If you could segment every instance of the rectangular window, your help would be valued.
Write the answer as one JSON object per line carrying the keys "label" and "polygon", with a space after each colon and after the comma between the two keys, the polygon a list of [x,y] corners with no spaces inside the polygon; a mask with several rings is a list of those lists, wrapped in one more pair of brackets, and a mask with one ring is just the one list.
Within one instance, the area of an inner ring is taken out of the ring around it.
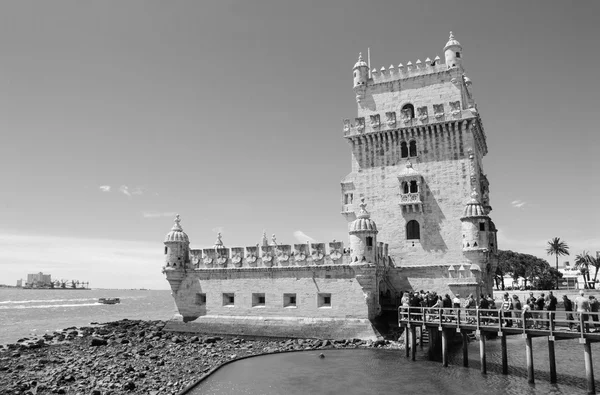
{"label": "rectangular window", "polygon": [[352,204],[353,202],[353,193],[345,193],[344,198],[344,204]]}
{"label": "rectangular window", "polygon": [[235,294],[233,293],[223,293],[223,306],[234,306],[235,302]]}
{"label": "rectangular window", "polygon": [[195,302],[196,305],[205,305],[206,303],[206,294],[204,293],[196,293]]}
{"label": "rectangular window", "polygon": [[264,293],[253,293],[252,296],[252,306],[255,307],[265,307],[266,298]]}
{"label": "rectangular window", "polygon": [[164,249],[164,254],[166,255],[168,252],[168,248],[166,245]]}
{"label": "rectangular window", "polygon": [[297,307],[296,302],[296,294],[294,293],[285,293],[283,296],[283,303],[284,307],[288,307],[293,308]]}
{"label": "rectangular window", "polygon": [[331,294],[329,293],[319,293],[318,296],[318,307],[321,308],[330,308],[331,306]]}
{"label": "rectangular window", "polygon": [[485,231],[485,224],[486,223],[482,222],[480,223],[479,224],[479,230],[481,231]]}

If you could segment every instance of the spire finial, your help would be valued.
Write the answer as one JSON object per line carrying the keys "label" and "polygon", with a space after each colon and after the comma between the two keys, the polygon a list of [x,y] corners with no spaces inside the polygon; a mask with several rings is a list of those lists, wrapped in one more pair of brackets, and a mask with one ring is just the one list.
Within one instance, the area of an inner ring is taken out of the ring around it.
{"label": "spire finial", "polygon": [[451,31],[450,30],[449,36],[449,40],[453,40],[454,38],[453,32]]}
{"label": "spire finial", "polygon": [[269,242],[268,244],[267,234],[266,236],[266,230],[263,230],[262,241],[262,245],[264,246],[268,246]]}
{"label": "spire finial", "polygon": [[359,52],[358,62],[359,60],[359,62],[363,61],[362,54],[362,52]]}
{"label": "spire finial", "polygon": [[180,216],[181,215],[177,214],[174,220],[174,224],[172,230],[182,231],[182,228],[180,224],[181,221]]}
{"label": "spire finial", "polygon": [[218,232],[217,234],[217,238],[214,245],[214,248],[224,248],[224,245],[222,241],[222,237],[221,232]]}
{"label": "spire finial", "polygon": [[359,204],[360,208],[360,209],[359,213],[357,217],[360,218],[370,218],[370,214],[366,209],[367,204],[365,203],[365,199],[363,196],[361,199],[361,203]]}

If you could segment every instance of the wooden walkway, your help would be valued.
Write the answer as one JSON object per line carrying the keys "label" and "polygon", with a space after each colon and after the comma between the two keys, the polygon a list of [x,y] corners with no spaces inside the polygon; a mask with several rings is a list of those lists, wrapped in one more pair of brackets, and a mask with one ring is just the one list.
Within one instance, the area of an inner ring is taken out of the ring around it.
{"label": "wooden walkway", "polygon": [[495,309],[460,309],[413,307],[400,307],[398,310],[399,326],[406,328],[407,339],[406,358],[413,354],[411,359],[415,361],[416,349],[417,329],[427,330],[431,333],[436,330],[441,333],[442,361],[444,367],[448,367],[448,349],[449,337],[454,332],[461,334],[463,349],[463,366],[468,366],[468,335],[474,333],[479,337],[480,347],[481,373],[487,373],[485,343],[487,334],[495,334],[501,339],[502,361],[502,374],[508,374],[508,365],[506,337],[512,335],[521,336],[525,341],[528,381],[534,384],[534,377],[532,337],[548,337],[548,356],[550,368],[550,379],[553,384],[557,381],[554,341],[566,339],[578,339],[583,346],[587,388],[588,394],[596,394],[591,351],[591,343],[600,341],[600,332],[595,333],[592,320],[593,315],[599,319],[600,313],[573,314],[573,319],[558,317],[555,311],[532,311],[529,317],[523,317],[522,312],[513,310],[506,312]]}

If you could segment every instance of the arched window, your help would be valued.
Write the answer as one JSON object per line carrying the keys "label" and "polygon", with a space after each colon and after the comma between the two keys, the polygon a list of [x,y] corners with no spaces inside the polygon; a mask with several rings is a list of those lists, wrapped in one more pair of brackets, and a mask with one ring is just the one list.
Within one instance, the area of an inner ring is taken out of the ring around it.
{"label": "arched window", "polygon": [[369,236],[367,237],[366,238],[366,247],[372,247],[373,245],[373,237]]}
{"label": "arched window", "polygon": [[410,193],[417,193],[418,191],[418,186],[417,181],[414,181],[414,180],[410,182]]}
{"label": "arched window", "polygon": [[403,182],[402,185],[403,192],[404,194],[408,194],[410,190],[409,189],[409,184],[407,182]]}
{"label": "arched window", "polygon": [[404,110],[408,110],[409,118],[412,119],[414,118],[415,114],[414,106],[412,104],[408,103],[403,106],[401,110],[404,111]]}
{"label": "arched window", "polygon": [[416,157],[417,155],[417,149],[416,142],[415,140],[411,140],[409,144],[409,156],[412,157]]}
{"label": "arched window", "polygon": [[406,158],[409,156],[409,152],[407,144],[404,140],[402,143],[401,141],[401,156],[402,158]]}
{"label": "arched window", "polygon": [[356,70],[354,73],[354,77],[358,76],[357,75]]}
{"label": "arched window", "polygon": [[411,240],[420,239],[420,228],[419,223],[415,220],[411,220],[406,224],[406,228],[407,240]]}

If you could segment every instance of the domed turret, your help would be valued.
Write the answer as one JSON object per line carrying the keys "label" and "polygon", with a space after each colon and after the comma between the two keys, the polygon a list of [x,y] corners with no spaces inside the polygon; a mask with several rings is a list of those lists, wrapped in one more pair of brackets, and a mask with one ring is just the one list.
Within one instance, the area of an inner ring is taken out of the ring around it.
{"label": "domed turret", "polygon": [[365,199],[361,198],[360,210],[357,216],[357,219],[350,223],[349,232],[350,237],[351,259],[353,263],[376,263],[377,254],[376,249],[377,243],[376,236],[378,232],[376,224],[370,217],[369,213],[366,209]]}
{"label": "domed turret", "polygon": [[166,268],[179,269],[184,268],[185,264],[189,262],[189,239],[187,234],[183,230],[180,224],[180,217],[178,214],[174,221],[175,223],[170,232],[166,235],[164,243],[165,245],[165,254]]}
{"label": "domed turret", "polygon": [[446,44],[444,48],[445,57],[445,61],[448,68],[453,68],[455,67],[462,68],[462,47],[460,43],[456,40],[452,32],[450,32],[449,40]]}
{"label": "domed turret", "polygon": [[490,219],[486,213],[485,209],[479,200],[477,192],[473,192],[470,200],[466,204],[461,218],[462,226],[462,250],[479,250],[488,248],[488,234],[490,231]]}
{"label": "domed turret", "polygon": [[362,57],[362,53],[359,53],[359,57],[357,62],[353,68],[353,90],[355,91],[356,97],[357,102],[360,103],[364,97],[366,90],[366,86],[368,78],[368,73],[369,69],[368,64],[364,61]]}

